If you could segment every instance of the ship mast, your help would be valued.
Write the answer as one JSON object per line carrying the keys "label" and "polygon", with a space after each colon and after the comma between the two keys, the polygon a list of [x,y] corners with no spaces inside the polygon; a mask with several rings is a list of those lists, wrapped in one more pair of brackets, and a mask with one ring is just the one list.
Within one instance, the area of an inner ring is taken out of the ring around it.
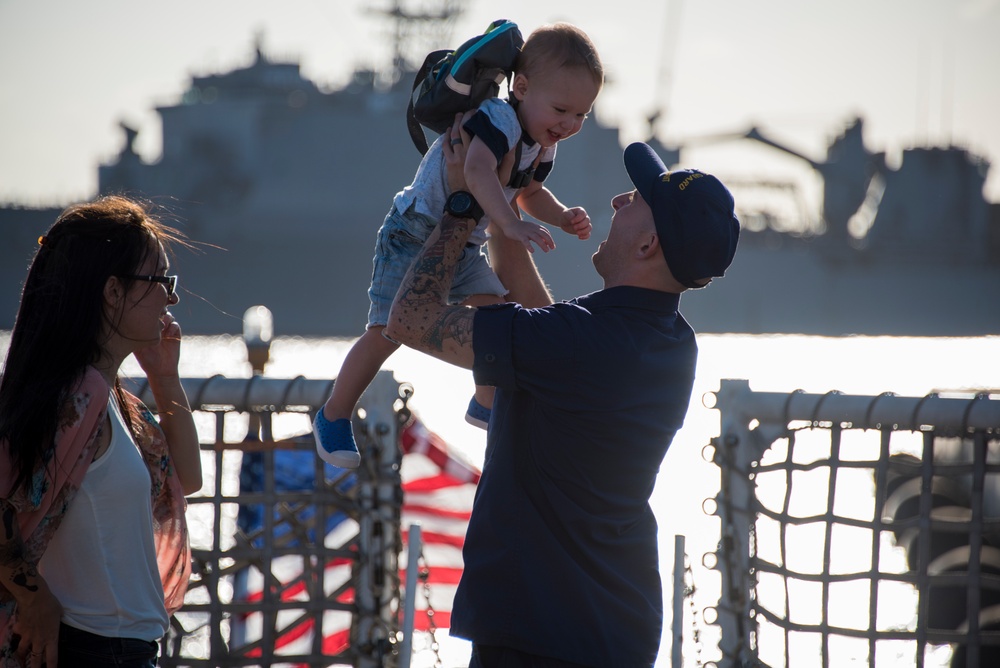
{"label": "ship mast", "polygon": [[660,43],[661,49],[661,55],[659,59],[659,71],[655,81],[653,107],[647,117],[649,139],[656,137],[658,131],[664,123],[664,117],[670,110],[674,63],[676,50],[680,34],[680,19],[682,0],[665,1],[665,15],[664,36]]}
{"label": "ship mast", "polygon": [[459,0],[424,0],[420,2],[407,2],[403,0],[392,0],[391,6],[381,8],[369,8],[369,12],[377,14],[391,21],[391,39],[393,50],[390,74],[392,83],[399,81],[408,73],[414,72],[419,67],[427,53],[433,50],[456,47],[450,41],[455,21],[464,11]]}

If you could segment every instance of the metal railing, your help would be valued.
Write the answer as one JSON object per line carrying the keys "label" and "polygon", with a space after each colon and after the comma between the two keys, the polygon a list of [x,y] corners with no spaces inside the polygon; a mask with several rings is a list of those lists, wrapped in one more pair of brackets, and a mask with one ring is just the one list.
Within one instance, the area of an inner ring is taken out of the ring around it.
{"label": "metal railing", "polygon": [[[721,574],[724,585],[717,605],[702,618],[720,630],[719,656],[700,665],[749,666],[923,665],[947,651],[951,667],[989,665],[1000,646],[1000,399],[984,394],[969,398],[753,392],[746,381],[724,381],[714,398],[721,415],[721,432],[706,452],[721,471],[721,491],[707,506],[722,522],[721,542],[706,564]],[[182,381],[199,419],[207,482],[201,493],[189,499],[196,571],[184,606],[174,617],[159,660],[162,666],[405,666],[406,641],[399,564],[402,550],[399,428],[407,416],[408,389],[382,371],[363,398],[354,422],[364,465],[353,473],[325,467],[315,456],[308,424],[330,394],[333,380],[193,377]],[[279,485],[274,466],[279,453],[299,453],[299,485]],[[274,421],[292,416],[301,419],[300,437],[274,438]],[[145,386],[136,392],[153,407]]]}
{"label": "metal railing", "polygon": [[[362,398],[354,421],[362,456],[362,467],[351,472],[326,466],[316,456],[308,424],[329,395],[334,381],[299,378],[186,378],[181,381],[197,415],[207,482],[201,493],[188,498],[195,572],[183,607],[172,619],[170,631],[162,643],[160,665],[209,667],[290,665],[315,667],[336,665],[367,666],[397,666],[402,620],[398,556],[403,546],[400,529],[400,425],[407,415],[408,386],[398,384],[390,372],[382,371]],[[274,439],[273,421],[290,416],[301,416],[303,436]],[[276,458],[297,463],[296,484],[283,483],[276,477]],[[134,391],[155,410],[154,400],[141,379]],[[247,420],[245,437],[232,438],[233,422]]]}
{"label": "metal railing", "polygon": [[706,557],[706,565],[720,572],[723,583],[719,605],[707,615],[721,631],[719,666],[744,666],[935,665],[965,666],[1000,665],[1000,399],[987,393],[964,397],[849,396],[836,392],[824,394],[753,392],[746,381],[725,379],[713,397],[721,415],[721,432],[705,453],[721,470],[720,494],[706,503],[706,511],[721,518],[720,550]]}

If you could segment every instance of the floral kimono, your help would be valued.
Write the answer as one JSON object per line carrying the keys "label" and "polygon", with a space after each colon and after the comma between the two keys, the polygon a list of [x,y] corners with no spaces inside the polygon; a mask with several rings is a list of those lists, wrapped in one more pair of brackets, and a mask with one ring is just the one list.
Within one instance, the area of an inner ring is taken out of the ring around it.
{"label": "floral kimono", "polygon": [[[43,462],[28,482],[13,493],[9,490],[13,480],[6,444],[0,442],[0,495],[15,507],[27,559],[36,566],[81,484],[92,459],[97,438],[105,424],[110,388],[97,369],[88,366],[78,387],[67,396],[60,410],[53,446],[43,454]],[[128,404],[121,409],[131,417],[133,437],[140,450],[152,481],[151,489],[154,542],[167,611],[170,615],[181,606],[191,572],[191,558],[185,514],[186,503],[180,482],[172,468],[165,436],[154,416],[136,396],[125,393]],[[16,603],[9,592],[0,584],[0,668],[19,668],[20,664],[11,649],[11,639]]]}

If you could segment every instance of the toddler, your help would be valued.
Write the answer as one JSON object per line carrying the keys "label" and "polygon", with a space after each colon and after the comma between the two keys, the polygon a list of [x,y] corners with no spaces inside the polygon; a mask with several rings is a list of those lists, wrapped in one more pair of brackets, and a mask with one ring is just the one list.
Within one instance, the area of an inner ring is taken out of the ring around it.
{"label": "toddler", "polygon": [[[568,23],[557,23],[537,28],[527,39],[518,58],[509,88],[509,99],[489,98],[464,121],[463,128],[472,138],[467,153],[465,176],[479,220],[458,266],[450,296],[452,303],[480,306],[514,299],[490,267],[482,246],[488,240],[487,226],[533,251],[533,243],[546,252],[556,247],[546,226],[519,218],[517,209],[583,240],[589,238],[592,226],[587,212],[582,207],[566,207],[543,184],[552,169],[557,143],[579,132],[603,85],[603,66],[593,44],[584,32]],[[382,336],[393,299],[410,263],[444,213],[450,196],[441,135],[422,159],[412,183],[397,194],[377,237],[373,276],[369,291],[370,305],[368,328],[349,351],[326,404],[313,421],[318,455],[327,463],[342,468],[356,468],[361,461],[349,420],[361,395],[398,344]],[[466,421],[484,428],[488,425],[492,404],[493,387],[478,387],[468,406]]]}

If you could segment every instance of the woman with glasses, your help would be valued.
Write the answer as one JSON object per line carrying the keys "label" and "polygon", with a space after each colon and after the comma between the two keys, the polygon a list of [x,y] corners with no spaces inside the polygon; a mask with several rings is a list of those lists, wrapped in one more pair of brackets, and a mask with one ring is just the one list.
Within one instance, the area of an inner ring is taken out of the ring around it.
{"label": "woman with glasses", "polygon": [[[0,667],[113,666],[145,668],[157,665],[158,641],[167,630],[169,615],[181,605],[191,568],[183,498],[202,487],[199,445],[193,419],[178,374],[181,330],[167,308],[177,303],[176,276],[168,276],[167,247],[182,240],[175,231],[157,222],[144,206],[123,197],[106,197],[66,209],[43,237],[29,269],[0,381]],[[132,353],[147,376],[158,410],[158,419],[122,387],[117,375],[122,361]]]}

